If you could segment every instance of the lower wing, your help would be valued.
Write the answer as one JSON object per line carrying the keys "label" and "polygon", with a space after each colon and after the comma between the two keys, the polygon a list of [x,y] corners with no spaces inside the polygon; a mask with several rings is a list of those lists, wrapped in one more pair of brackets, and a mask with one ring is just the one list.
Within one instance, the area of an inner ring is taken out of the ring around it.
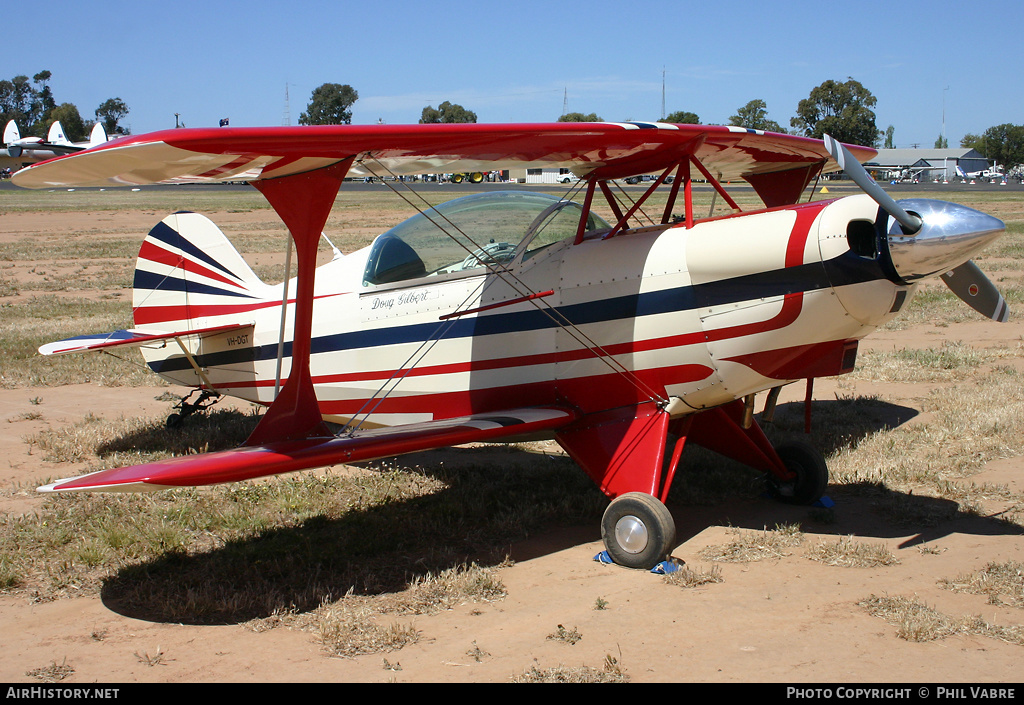
{"label": "lower wing", "polygon": [[512,410],[356,432],[350,435],[276,442],[211,453],[184,456],[128,467],[106,470],[54,482],[38,489],[42,492],[87,491],[147,491],[179,487],[219,484],[337,464],[361,461],[472,442],[499,441],[559,429],[576,420],[578,414],[569,408],[545,407]]}

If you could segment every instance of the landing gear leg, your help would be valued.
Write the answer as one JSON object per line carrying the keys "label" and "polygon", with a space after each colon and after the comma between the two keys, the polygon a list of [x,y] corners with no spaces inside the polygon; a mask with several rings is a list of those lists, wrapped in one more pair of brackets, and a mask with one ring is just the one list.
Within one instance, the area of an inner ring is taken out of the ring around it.
{"label": "landing gear leg", "polygon": [[821,453],[806,443],[794,442],[780,446],[775,450],[785,466],[795,477],[788,481],[783,481],[769,474],[766,479],[769,494],[776,499],[787,504],[802,505],[810,505],[820,499],[826,490],[829,476],[827,466]]}
{"label": "landing gear leg", "polygon": [[608,554],[616,564],[633,568],[650,569],[667,558],[675,545],[676,531],[673,518],[664,504],[651,495],[643,492],[629,492],[614,499],[605,511],[602,521],[602,537]]}

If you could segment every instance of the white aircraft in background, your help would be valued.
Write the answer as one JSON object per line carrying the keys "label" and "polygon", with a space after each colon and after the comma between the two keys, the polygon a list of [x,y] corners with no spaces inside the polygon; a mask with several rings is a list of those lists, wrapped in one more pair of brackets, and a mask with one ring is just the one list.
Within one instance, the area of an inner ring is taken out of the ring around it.
{"label": "white aircraft in background", "polygon": [[80,151],[105,143],[109,139],[101,123],[96,123],[87,142],[73,143],[67,138],[60,122],[56,121],[51,125],[46,139],[35,137],[22,137],[15,121],[11,119],[6,125],[3,135],[3,142],[8,156],[19,159],[24,163],[42,161]]}
{"label": "white aircraft in background", "polygon": [[972,172],[966,172],[959,166],[956,167],[957,174],[965,181],[979,179],[994,182],[999,181],[1006,182],[1006,175],[999,165],[994,165],[986,169]]}

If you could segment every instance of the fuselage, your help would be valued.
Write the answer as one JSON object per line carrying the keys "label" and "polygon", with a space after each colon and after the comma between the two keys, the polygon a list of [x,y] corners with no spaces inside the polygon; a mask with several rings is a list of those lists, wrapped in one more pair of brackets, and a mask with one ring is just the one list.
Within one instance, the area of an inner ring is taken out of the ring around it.
{"label": "fuselage", "polygon": [[[532,246],[533,232],[518,242],[512,236],[491,269],[468,257],[462,263],[378,277],[381,243],[326,263],[317,270],[310,373],[324,418],[341,423],[354,419],[362,426],[391,425],[527,406],[570,404],[585,414],[654,399],[676,399],[672,413],[685,415],[795,380],[850,371],[858,341],[897,314],[915,288],[888,274],[878,246],[870,244],[879,207],[864,195],[699,221],[688,229],[683,224],[634,229],[607,239],[599,223],[579,241],[567,237]],[[269,288],[249,310],[188,318],[194,328],[251,317],[252,331],[205,338],[193,351],[205,381],[175,346],[143,351],[149,364],[165,378],[178,383],[211,386],[225,394],[268,405],[290,370],[289,323],[280,349],[282,287]],[[482,233],[467,233],[470,240],[500,248],[507,243]]]}

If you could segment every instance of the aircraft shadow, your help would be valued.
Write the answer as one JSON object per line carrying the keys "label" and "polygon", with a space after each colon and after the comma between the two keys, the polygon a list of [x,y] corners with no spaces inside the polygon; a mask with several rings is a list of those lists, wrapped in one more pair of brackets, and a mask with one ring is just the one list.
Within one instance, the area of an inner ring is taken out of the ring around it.
{"label": "aircraft shadow", "polygon": [[[418,580],[469,565],[497,566],[513,554],[513,544],[543,531],[553,552],[579,543],[573,532],[563,537],[554,527],[590,526],[594,539],[606,499],[570,460],[531,453],[514,446],[436,450],[381,462],[368,490],[338,500],[339,507],[292,524],[282,510],[281,525],[225,541],[207,550],[171,551],[119,570],[104,581],[100,595],[107,608],[125,616],[149,621],[197,624],[235,624],[283,613],[306,613],[346,595],[367,596],[401,592]],[[405,498],[393,473],[418,473],[439,488],[429,494]],[[391,482],[396,498],[374,504],[372,498]],[[308,473],[289,477],[299,484]]]}
{"label": "aircraft shadow", "polygon": [[[757,531],[783,524],[799,524],[812,533],[883,539],[902,539],[897,548],[906,548],[935,541],[954,533],[991,536],[1024,535],[1024,527],[996,516],[981,516],[951,500],[892,490],[882,483],[864,482],[829,486],[824,500],[834,506],[790,506],[771,500],[764,491],[762,475],[700,448],[690,451],[687,466],[680,469],[668,502],[676,521],[680,544],[715,524]],[[847,448],[853,449],[876,433],[902,425],[918,415],[918,410],[869,397],[855,397],[812,402],[812,434],[805,434],[803,402],[780,404],[772,424],[763,424],[766,433],[774,443],[801,439],[828,455]],[[731,471],[734,479],[718,479],[719,485],[732,481],[737,489],[730,497],[723,491],[708,493],[709,477],[728,478]],[[710,494],[712,502],[703,499]]]}
{"label": "aircraft shadow", "polygon": [[[518,445],[435,450],[382,462],[383,471],[415,472],[437,481],[442,488],[428,495],[347,509],[331,516],[320,514],[291,525],[268,529],[227,541],[205,551],[169,551],[154,559],[120,569],[103,583],[101,599],[113,612],[148,621],[199,624],[232,624],[270,617],[281,612],[306,613],[348,594],[368,596],[400,592],[419,579],[465,565],[496,566],[508,558],[520,561],[600,540],[600,518],[607,501],[581,470],[565,458],[538,454]],[[1021,526],[997,517],[983,517],[961,510],[955,502],[894,491],[868,483],[829,488],[833,509],[789,506],[766,498],[761,474],[698,448],[688,449],[668,503],[676,519],[680,548],[675,554],[688,561],[683,543],[713,525],[759,530],[793,522],[814,533],[871,538],[902,538],[901,547],[934,541],[952,533],[1015,535],[1023,533]],[[857,443],[879,430],[906,422],[917,413],[911,409],[869,399],[815,402],[813,443],[826,452]],[[774,438],[803,437],[803,404],[781,405],[768,433]],[[130,444],[135,439],[125,438],[112,445]]]}

